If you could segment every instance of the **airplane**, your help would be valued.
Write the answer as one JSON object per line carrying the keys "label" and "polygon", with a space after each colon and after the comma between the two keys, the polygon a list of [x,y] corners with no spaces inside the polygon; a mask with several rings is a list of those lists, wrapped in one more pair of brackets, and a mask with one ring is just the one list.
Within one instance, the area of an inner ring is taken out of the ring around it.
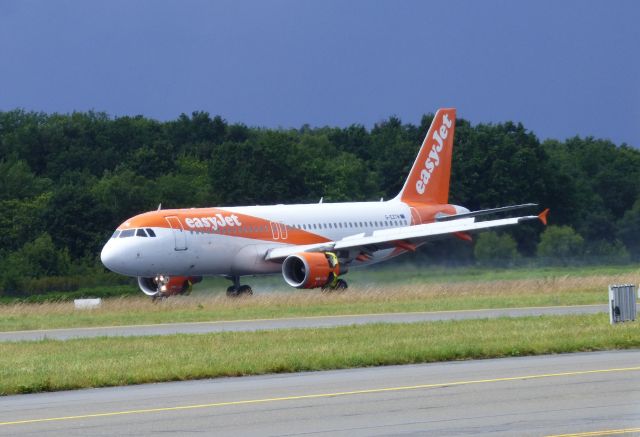
{"label": "airplane", "polygon": [[539,220],[546,225],[548,208],[539,214],[478,221],[478,217],[538,206],[532,203],[475,211],[448,203],[453,143],[456,114],[455,108],[444,108],[437,111],[403,187],[396,197],[388,201],[329,203],[302,204],[176,209],[161,209],[141,214],[128,219],[118,227],[101,251],[101,262],[109,269],[119,274],[136,277],[141,291],[155,299],[172,295],[189,293],[193,284],[201,281],[203,276],[223,276],[233,282],[226,292],[230,297],[253,294],[252,287],[240,283],[240,277],[281,273],[287,285],[298,288],[346,289],[348,285],[342,276],[351,268],[380,262],[417,249],[431,240],[451,236],[470,241],[470,233],[486,229],[514,225],[531,220]]}

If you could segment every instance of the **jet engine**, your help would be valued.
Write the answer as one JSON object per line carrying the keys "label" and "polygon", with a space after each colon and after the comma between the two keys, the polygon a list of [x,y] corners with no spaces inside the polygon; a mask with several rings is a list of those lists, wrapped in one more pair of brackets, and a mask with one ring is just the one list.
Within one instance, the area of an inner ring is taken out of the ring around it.
{"label": "jet engine", "polygon": [[284,261],[282,267],[282,273],[285,280],[291,287],[312,289],[313,288],[324,287],[333,281],[340,273],[340,268],[338,260],[335,254],[329,252],[325,253],[308,253],[304,252],[288,256]]}
{"label": "jet engine", "polygon": [[191,285],[202,281],[202,276],[173,276],[159,275],[155,277],[138,277],[138,284],[140,288],[145,294],[153,297],[168,296],[178,294],[188,294],[191,290]]}

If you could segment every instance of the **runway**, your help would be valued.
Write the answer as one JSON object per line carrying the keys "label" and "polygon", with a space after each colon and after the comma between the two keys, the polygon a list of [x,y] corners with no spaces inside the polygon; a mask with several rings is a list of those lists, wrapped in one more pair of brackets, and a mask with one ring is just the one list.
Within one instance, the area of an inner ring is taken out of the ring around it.
{"label": "runway", "polygon": [[316,328],[378,323],[407,323],[427,321],[453,320],[550,315],[585,314],[608,312],[608,305],[580,305],[578,306],[534,307],[522,308],[466,310],[445,311],[348,315],[300,317],[269,319],[201,322],[146,325],[77,328],[5,332],[0,332],[0,341],[35,341],[47,338],[61,340],[106,336],[141,336],[183,334],[198,334],[231,331],[250,331],[295,328]]}
{"label": "runway", "polygon": [[196,434],[230,436],[246,435],[267,436],[315,435],[326,436],[437,435],[539,436],[578,433],[606,432],[610,435],[640,435],[640,351],[633,350],[384,367],[154,384],[136,386],[0,397],[0,435],[102,436],[121,435]]}

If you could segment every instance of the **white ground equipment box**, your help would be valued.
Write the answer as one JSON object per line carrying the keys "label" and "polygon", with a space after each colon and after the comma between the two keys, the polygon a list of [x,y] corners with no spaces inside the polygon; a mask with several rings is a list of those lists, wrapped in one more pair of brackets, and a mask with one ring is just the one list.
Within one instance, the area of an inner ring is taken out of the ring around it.
{"label": "white ground equipment box", "polygon": [[97,298],[95,299],[75,299],[74,302],[75,309],[92,309],[100,307],[102,303],[102,299],[101,298]]}
{"label": "white ground equipment box", "polygon": [[626,285],[609,285],[609,297],[610,323],[615,324],[621,322],[636,320],[637,311],[636,296],[636,285],[624,284]]}

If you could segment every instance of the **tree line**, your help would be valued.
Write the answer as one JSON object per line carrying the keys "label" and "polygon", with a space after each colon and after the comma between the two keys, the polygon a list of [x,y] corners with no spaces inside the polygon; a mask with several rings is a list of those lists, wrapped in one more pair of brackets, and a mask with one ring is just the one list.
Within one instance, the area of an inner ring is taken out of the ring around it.
{"label": "tree line", "polygon": [[[206,112],[196,112],[163,122],[141,116],[112,117],[102,112],[77,112],[70,114],[52,114],[17,110],[0,112],[0,288],[5,294],[40,285],[41,278],[64,278],[102,273],[98,252],[116,226],[132,215],[159,207],[167,208],[317,202],[322,196],[325,202],[377,200],[392,198],[399,192],[434,115],[424,115],[419,125],[404,122],[392,116],[369,128],[356,124],[344,128],[303,126],[298,129],[265,129],[227,122],[219,116],[212,117]],[[450,202],[475,209],[530,202],[551,208],[550,222],[575,240],[568,253],[640,260],[640,150],[601,139],[576,137],[565,140],[540,140],[520,123],[476,124],[460,118],[456,122]],[[512,241],[501,244],[509,254],[526,259],[539,254],[542,226],[520,226],[505,233]],[[417,257],[471,260],[488,256],[468,245],[449,242],[429,245]],[[499,247],[495,239],[483,244]]]}

